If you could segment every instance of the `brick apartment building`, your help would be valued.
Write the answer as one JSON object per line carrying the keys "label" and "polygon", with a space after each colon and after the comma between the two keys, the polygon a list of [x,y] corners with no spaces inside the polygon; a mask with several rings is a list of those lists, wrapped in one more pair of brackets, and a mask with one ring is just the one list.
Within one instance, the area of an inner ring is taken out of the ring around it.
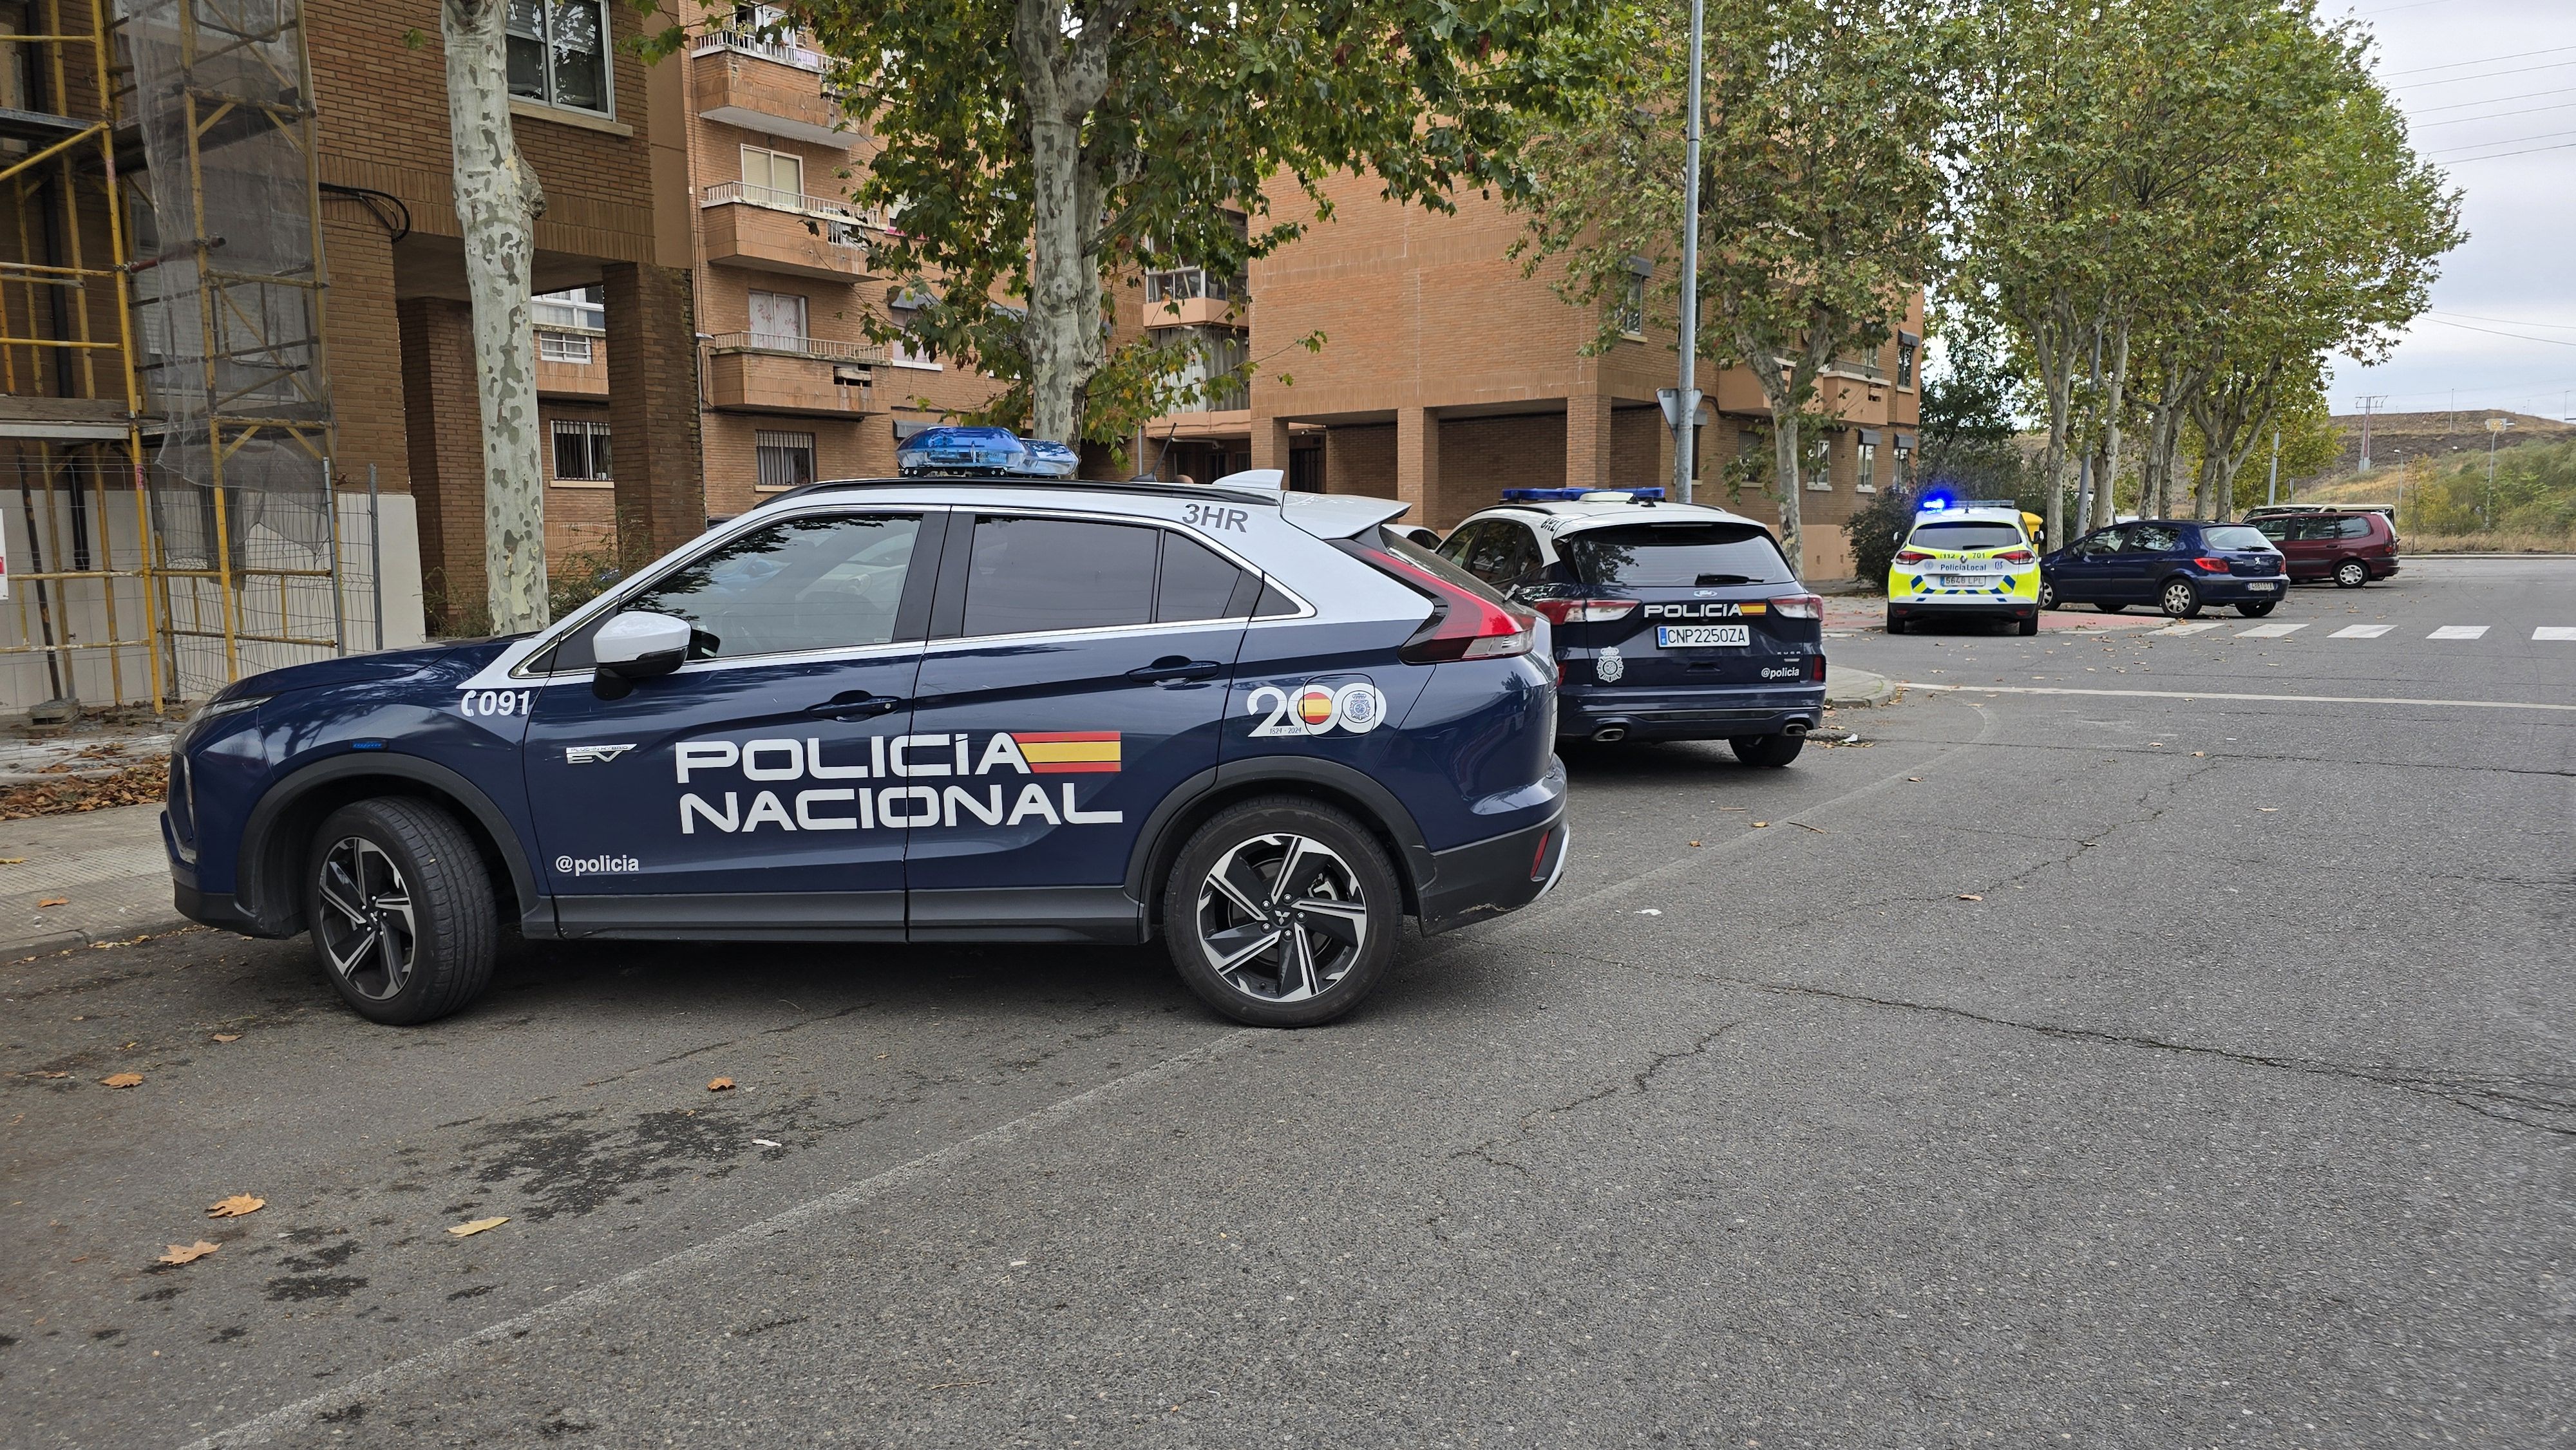
{"label": "brick apartment building", "polygon": [[[1247,286],[1152,277],[1120,321],[1150,328],[1233,329],[1233,346],[1254,363],[1248,397],[1151,424],[1148,457],[1164,475],[1207,479],[1240,467],[1285,467],[1294,488],[1397,496],[1415,504],[1413,519],[1444,530],[1511,487],[1668,485],[1673,448],[1655,394],[1675,381],[1673,334],[1637,332],[1599,355],[1585,355],[1597,324],[1506,255],[1523,223],[1498,203],[1468,195],[1448,217],[1383,201],[1368,181],[1344,177],[1326,184],[1337,214],[1252,268]],[[1823,384],[1823,406],[1842,420],[1802,498],[1806,577],[1844,578],[1852,571],[1839,524],[1910,461],[1919,414],[1916,369],[1922,323],[1919,297],[1877,357],[1840,362]],[[1752,487],[1730,497],[1725,465],[1747,453],[1767,459],[1767,408],[1751,375],[1729,368],[1705,383],[1697,498],[1776,522],[1776,501]],[[1320,330],[1327,344],[1311,357],[1293,341]]]}

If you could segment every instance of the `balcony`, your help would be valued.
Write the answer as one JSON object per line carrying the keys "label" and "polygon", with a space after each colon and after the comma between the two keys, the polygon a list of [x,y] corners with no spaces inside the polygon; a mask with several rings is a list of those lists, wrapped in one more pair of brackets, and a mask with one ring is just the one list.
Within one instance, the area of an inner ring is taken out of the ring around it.
{"label": "balcony", "polygon": [[1241,282],[1214,275],[1199,267],[1145,273],[1142,324],[1149,329],[1247,324],[1249,299]]}
{"label": "balcony", "polygon": [[713,263],[820,280],[851,282],[867,279],[863,217],[853,208],[834,200],[727,181],[705,189],[701,202],[708,259]]}
{"label": "balcony", "polygon": [[886,349],[871,344],[788,338],[752,333],[729,333],[709,338],[708,380],[712,407],[721,410],[854,418],[865,412],[870,365],[886,361]]}
{"label": "balcony", "polygon": [[755,131],[828,146],[847,147],[857,139],[842,127],[839,105],[823,81],[828,62],[818,53],[786,39],[764,37],[756,32],[719,29],[706,32],[692,50],[691,82],[695,107],[703,118]]}

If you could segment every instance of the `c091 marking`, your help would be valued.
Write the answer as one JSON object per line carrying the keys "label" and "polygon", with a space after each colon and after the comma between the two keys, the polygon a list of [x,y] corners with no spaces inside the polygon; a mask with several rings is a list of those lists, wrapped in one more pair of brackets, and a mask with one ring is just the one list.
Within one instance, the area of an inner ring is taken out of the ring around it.
{"label": "c091 marking", "polygon": [[534,691],[530,690],[465,691],[460,699],[460,712],[466,716],[522,716],[532,713]]}
{"label": "c091 marking", "polygon": [[1247,531],[1249,510],[1196,503],[1182,505],[1184,522],[1200,527],[1218,530]]}

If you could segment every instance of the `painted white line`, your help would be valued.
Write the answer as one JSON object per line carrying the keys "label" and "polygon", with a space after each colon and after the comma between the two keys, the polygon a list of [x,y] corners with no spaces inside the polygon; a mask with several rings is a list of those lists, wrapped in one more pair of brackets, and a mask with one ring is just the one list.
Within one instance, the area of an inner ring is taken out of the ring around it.
{"label": "painted white line", "polygon": [[2487,632],[2489,627],[2484,625],[2452,625],[2435,628],[2426,638],[2436,640],[2473,640],[2481,637]]}
{"label": "painted white line", "polygon": [[678,1269],[709,1264],[725,1255],[845,1212],[892,1189],[920,1181],[992,1147],[1022,1142],[1097,1107],[1213,1063],[1270,1032],[1244,1027],[1183,1053],[886,1170],[864,1180],[693,1245],[525,1313],[393,1363],[321,1394],[290,1404],[192,1442],[186,1450],[267,1443],[281,1433],[302,1427],[315,1413],[370,1396],[423,1372],[453,1369],[472,1363],[478,1350],[509,1341],[545,1324],[584,1318],[621,1298],[626,1292]]}
{"label": "painted white line", "polygon": [[2179,636],[2190,635],[2222,627],[2219,621],[2205,621],[2201,622],[2178,623],[2156,631],[2161,634]]}
{"label": "painted white line", "polygon": [[2356,624],[2347,626],[2332,633],[2329,637],[2337,639],[2358,639],[2377,638],[2392,631],[2395,626],[2383,624]]}
{"label": "painted white line", "polygon": [[2237,632],[2237,638],[2275,638],[2284,637],[2308,627],[2308,621],[2268,623]]}
{"label": "painted white line", "polygon": [[2535,641],[2565,641],[2576,642],[2576,627],[2562,626],[2542,626],[2535,628],[2532,638]]}
{"label": "painted white line", "polygon": [[2576,712],[2576,704],[2455,699],[2431,699],[2396,697],[2343,697],[2270,694],[1980,685],[1966,685],[1898,681],[1899,688],[1968,693],[2074,696],[2109,696],[2158,698],[2188,702],[2210,700],[2311,703],[2378,704],[2447,707],[2517,709]]}

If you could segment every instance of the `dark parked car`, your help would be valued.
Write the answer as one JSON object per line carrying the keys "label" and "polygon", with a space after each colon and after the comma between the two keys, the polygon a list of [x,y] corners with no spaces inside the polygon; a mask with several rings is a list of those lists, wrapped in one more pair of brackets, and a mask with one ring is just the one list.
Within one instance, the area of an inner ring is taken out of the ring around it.
{"label": "dark parked car", "polygon": [[2339,587],[2354,588],[2395,575],[2400,568],[2396,534],[2387,515],[2374,509],[2345,512],[2266,517],[2253,522],[2253,526],[2283,554],[2292,581],[2333,580]]}
{"label": "dark parked car", "polygon": [[2286,591],[2288,581],[2282,555],[2257,528],[2192,520],[2141,520],[2117,525],[2088,534],[2042,560],[2041,606],[2052,609],[2070,603],[2091,603],[2109,613],[2136,604],[2154,604],[2174,618],[2192,617],[2206,605],[2233,606],[2249,618],[2270,614]]}

